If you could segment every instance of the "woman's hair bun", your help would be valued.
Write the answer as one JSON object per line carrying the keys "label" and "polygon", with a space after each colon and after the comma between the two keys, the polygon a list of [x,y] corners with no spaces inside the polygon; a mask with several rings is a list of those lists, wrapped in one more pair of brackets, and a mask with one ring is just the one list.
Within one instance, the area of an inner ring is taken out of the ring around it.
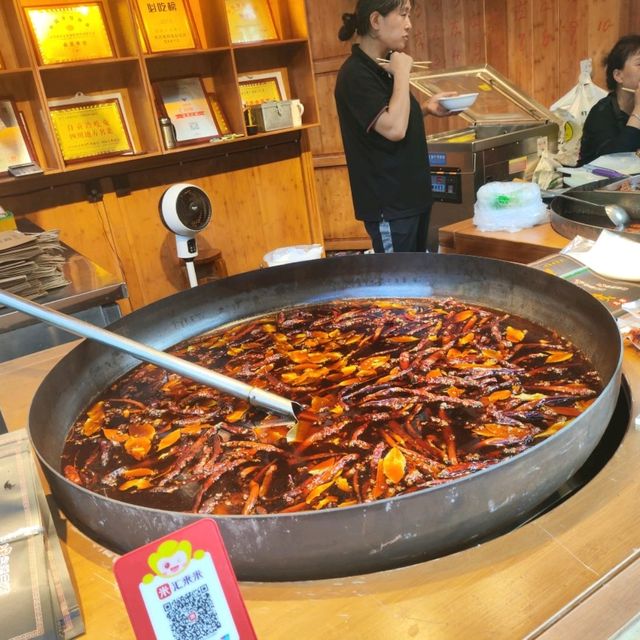
{"label": "woman's hair bun", "polygon": [[344,13],[342,16],[342,20],[343,24],[339,31],[338,37],[342,41],[348,40],[355,34],[357,26],[357,17],[355,13]]}

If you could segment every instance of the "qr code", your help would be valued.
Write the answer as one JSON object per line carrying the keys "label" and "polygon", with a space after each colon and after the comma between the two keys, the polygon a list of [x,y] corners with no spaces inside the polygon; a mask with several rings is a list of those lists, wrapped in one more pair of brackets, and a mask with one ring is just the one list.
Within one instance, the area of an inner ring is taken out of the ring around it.
{"label": "qr code", "polygon": [[206,584],[186,594],[162,605],[170,625],[172,637],[181,640],[205,640],[213,636],[213,634],[222,627]]}

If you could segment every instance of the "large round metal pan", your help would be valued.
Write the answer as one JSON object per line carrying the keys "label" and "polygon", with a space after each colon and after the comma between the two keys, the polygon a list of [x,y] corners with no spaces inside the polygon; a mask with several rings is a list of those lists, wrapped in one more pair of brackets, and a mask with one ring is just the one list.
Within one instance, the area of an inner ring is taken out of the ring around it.
{"label": "large round metal pan", "polygon": [[[392,499],[334,510],[277,515],[216,517],[238,578],[245,580],[296,580],[351,575],[403,565],[450,553],[512,527],[576,472],[599,441],[612,414],[620,383],[622,348],[617,326],[607,310],[589,294],[566,281],[522,265],[468,256],[425,254],[390,254],[339,257],[274,267],[227,278],[180,293],[139,310],[112,325],[112,329],[161,349],[229,322],[289,306],[345,298],[452,296],[520,315],[567,335],[592,361],[606,385],[597,400],[569,426],[530,450],[469,477]],[[100,344],[84,342],[70,352],[44,379],[32,403],[29,428],[31,440],[59,504],[70,518],[97,540],[117,551],[128,551],[203,516],[137,507],[102,497],[67,481],[59,471],[62,448],[69,427],[81,413],[110,383],[137,364],[131,357]]]}
{"label": "large round metal pan", "polygon": [[584,206],[577,202],[560,197],[555,197],[550,204],[552,228],[561,235],[571,240],[577,235],[596,241],[602,230],[607,229],[613,231],[631,240],[640,241],[640,232],[616,231],[615,226],[609,219],[604,211],[604,204],[616,204],[623,207],[628,213],[633,223],[640,223],[640,191],[626,192],[608,190],[607,187],[620,181],[620,178],[600,180],[567,190],[565,194],[585,201]]}

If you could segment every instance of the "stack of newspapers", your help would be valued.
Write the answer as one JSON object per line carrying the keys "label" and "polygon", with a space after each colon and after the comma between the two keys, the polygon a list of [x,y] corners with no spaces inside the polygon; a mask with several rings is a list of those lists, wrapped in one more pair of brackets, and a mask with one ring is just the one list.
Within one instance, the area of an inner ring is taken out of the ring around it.
{"label": "stack of newspapers", "polygon": [[68,640],[84,633],[84,624],[57,533],[57,529],[37,472],[26,433],[23,429],[0,435],[0,600],[2,604],[2,629],[0,635],[5,638]]}
{"label": "stack of newspapers", "polygon": [[0,288],[20,296],[31,299],[42,297],[52,290],[70,284],[64,276],[63,267],[65,263],[64,250],[60,242],[58,230],[33,233],[25,233],[15,230],[0,232]]}

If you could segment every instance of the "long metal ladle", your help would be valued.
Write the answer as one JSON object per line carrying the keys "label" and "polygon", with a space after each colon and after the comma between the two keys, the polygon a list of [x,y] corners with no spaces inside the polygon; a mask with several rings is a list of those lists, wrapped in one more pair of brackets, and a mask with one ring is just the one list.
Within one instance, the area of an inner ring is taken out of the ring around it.
{"label": "long metal ladle", "polygon": [[303,408],[300,404],[263,389],[255,387],[156,349],[115,333],[17,296],[0,289],[0,303],[74,334],[86,338],[97,341],[124,352],[146,362],[151,363],[188,378],[247,401],[253,405],[290,418],[297,422],[297,416]]}
{"label": "long metal ladle", "polygon": [[630,223],[631,221],[629,214],[624,208],[619,205],[613,204],[608,204],[604,205],[592,202],[564,194],[559,194],[558,197],[570,200],[581,204],[598,208],[604,210],[607,216],[616,227],[616,231],[624,231]]}

